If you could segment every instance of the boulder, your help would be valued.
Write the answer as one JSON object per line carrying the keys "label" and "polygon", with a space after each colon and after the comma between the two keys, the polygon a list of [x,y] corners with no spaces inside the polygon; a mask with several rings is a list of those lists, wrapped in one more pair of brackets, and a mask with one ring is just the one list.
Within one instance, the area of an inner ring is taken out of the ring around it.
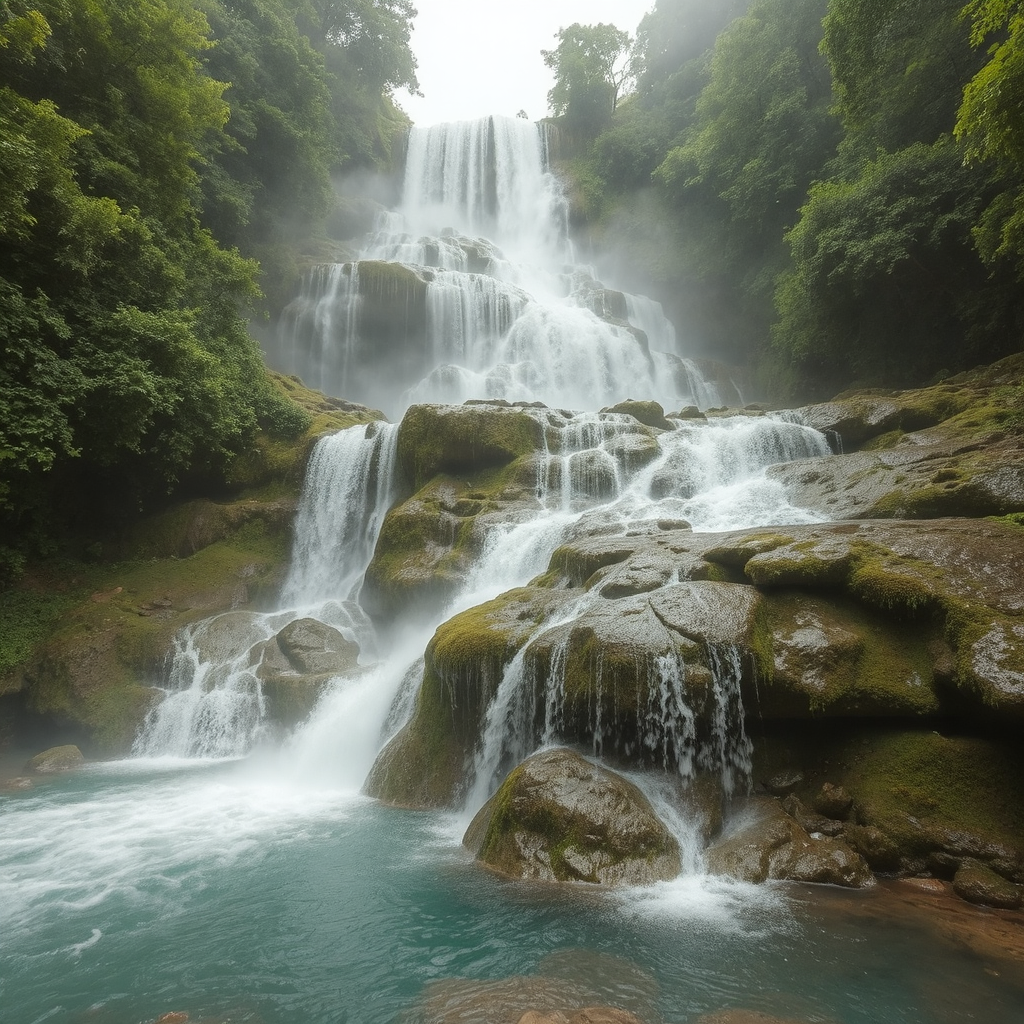
{"label": "boulder", "polygon": [[339,675],[355,671],[360,651],[358,643],[347,639],[338,629],[311,618],[302,618],[289,623],[278,632],[276,639],[282,653],[296,672],[306,675]]}
{"label": "boulder", "polygon": [[712,873],[729,875],[740,880],[757,883],[772,879],[836,885],[858,889],[872,883],[872,873],[862,857],[840,840],[824,836],[816,837],[808,834],[784,811],[777,801],[766,798],[754,798],[748,802],[737,825],[710,848],[707,854],[708,867]]}
{"label": "boulder", "polygon": [[85,763],[85,759],[77,746],[68,744],[49,748],[34,756],[26,763],[25,770],[37,774],[55,774],[75,770]]}
{"label": "boulder", "polygon": [[1024,901],[1024,890],[1001,876],[979,861],[968,858],[962,862],[953,879],[953,888],[957,895],[968,902],[1003,909],[1018,909]]}
{"label": "boulder", "polygon": [[604,412],[630,415],[643,424],[661,430],[672,430],[676,427],[666,418],[664,408],[658,403],[654,401],[644,401],[628,400],[602,410]]}
{"label": "boulder", "polygon": [[517,767],[471,822],[463,842],[488,867],[515,878],[561,881],[580,881],[609,885],[641,885],[676,876],[681,868],[678,844],[655,814],[648,800],[634,784],[564,748],[538,753]]}

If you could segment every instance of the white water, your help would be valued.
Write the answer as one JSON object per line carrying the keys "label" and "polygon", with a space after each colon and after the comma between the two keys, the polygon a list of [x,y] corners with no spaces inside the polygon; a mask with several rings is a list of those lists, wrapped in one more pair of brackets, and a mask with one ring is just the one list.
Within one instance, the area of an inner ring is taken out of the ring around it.
{"label": "white water", "polygon": [[[281,368],[338,397],[357,398],[397,416],[414,402],[462,402],[473,397],[543,402],[553,407],[594,409],[631,398],[655,399],[670,409],[719,406],[724,400],[718,385],[707,382],[678,346],[675,330],[656,301],[605,289],[589,268],[576,265],[567,227],[567,206],[560,183],[547,167],[545,127],[517,119],[494,118],[411,131],[403,196],[399,210],[380,217],[376,232],[364,241],[357,262],[316,267],[307,274],[302,294],[286,311],[270,356]],[[392,277],[384,309],[365,292],[381,269],[360,276],[360,261],[382,261],[402,272]]]}
{"label": "white water", "polygon": [[[722,395],[679,355],[673,328],[649,299],[607,295],[585,270],[572,267],[559,185],[545,169],[543,137],[534,126],[495,121],[493,138],[476,125],[413,137],[404,209],[385,219],[364,252],[368,259],[402,259],[427,281],[427,333],[416,350],[388,349],[377,365],[360,338],[360,267],[353,263],[316,269],[292,309],[291,365],[311,383],[352,399],[399,409],[414,399],[489,397],[545,402],[551,408],[527,410],[543,424],[544,445],[535,455],[536,498],[508,520],[483,527],[479,558],[456,594],[425,623],[389,623],[382,635],[358,604],[361,583],[387,510],[404,491],[396,456],[398,428],[387,424],[353,428],[321,441],[312,456],[298,514],[291,568],[279,609],[269,613],[231,612],[200,623],[178,636],[163,694],[134,746],[135,760],[117,768],[142,778],[63,805],[26,802],[7,840],[0,840],[0,861],[19,864],[12,886],[0,885],[20,934],[106,904],[115,897],[151,907],[157,919],[175,914],[176,893],[210,863],[231,866],[331,830],[363,802],[358,793],[379,749],[411,714],[425,647],[438,623],[541,574],[558,545],[589,534],[620,535],[658,529],[659,521],[684,520],[701,532],[809,520],[763,472],[770,464],[828,453],[823,436],[781,416],[674,421],[674,429],[653,436],[628,416],[592,411],[623,398],[656,399],[669,408],[719,405]],[[683,663],[667,650],[650,658],[650,705],[645,710],[646,760],[665,775],[638,777],[681,842],[689,878],[704,870],[696,824],[673,800],[675,782],[703,771],[718,775],[726,792],[742,792],[750,761],[732,651],[710,650],[714,731],[701,734]],[[525,653],[507,666],[485,721],[464,816],[474,811],[494,789],[506,764],[563,738],[558,655],[542,688]],[[330,680],[309,718],[286,734],[270,723],[260,666],[280,629],[302,617],[323,622],[360,646],[359,667]],[[670,904],[729,928],[751,904],[744,888],[686,881],[636,897],[645,914]],[[104,946],[105,923],[66,938],[75,957]],[[598,756],[613,737],[616,723],[594,720],[590,752]],[[537,627],[537,635],[568,625],[586,607],[587,600]],[[484,152],[495,147],[493,175],[477,174],[467,154]],[[651,353],[624,324],[627,318],[650,341]],[[438,171],[436,148],[455,141]],[[493,230],[496,243],[477,236]]]}

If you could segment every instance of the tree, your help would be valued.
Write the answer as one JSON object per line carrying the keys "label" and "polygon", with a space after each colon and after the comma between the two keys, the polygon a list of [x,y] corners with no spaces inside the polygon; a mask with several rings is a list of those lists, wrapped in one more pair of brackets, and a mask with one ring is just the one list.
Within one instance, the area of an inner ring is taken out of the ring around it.
{"label": "tree", "polygon": [[555,116],[564,116],[570,126],[591,131],[609,120],[617,105],[620,94],[628,81],[630,72],[628,59],[631,43],[630,35],[610,24],[584,25],[575,23],[555,34],[559,44],[555,50],[541,50],[545,65],[555,73],[555,84],[548,94],[549,105]]}
{"label": "tree", "polygon": [[776,297],[779,319],[773,331],[775,346],[795,394],[824,394],[855,385],[907,386],[921,383],[939,370],[957,371],[1004,354],[1019,304],[1011,281],[989,275],[975,251],[971,232],[986,198],[975,171],[965,165],[956,144],[948,136],[931,146],[918,142],[894,154],[879,153],[853,181],[831,180],[813,186],[796,226],[787,235],[795,268],[781,277]]}
{"label": "tree", "polygon": [[973,0],[963,12],[971,21],[971,41],[976,48],[988,43],[987,60],[966,86],[955,126],[956,135],[964,144],[967,157],[972,162],[994,161],[1007,175],[1007,188],[991,203],[982,216],[977,235],[980,250],[989,263],[1004,257],[1014,262],[1019,277],[1024,279],[1024,188],[1020,183],[1024,174],[1024,121],[1021,116],[1024,105],[1024,6],[1017,0]]}

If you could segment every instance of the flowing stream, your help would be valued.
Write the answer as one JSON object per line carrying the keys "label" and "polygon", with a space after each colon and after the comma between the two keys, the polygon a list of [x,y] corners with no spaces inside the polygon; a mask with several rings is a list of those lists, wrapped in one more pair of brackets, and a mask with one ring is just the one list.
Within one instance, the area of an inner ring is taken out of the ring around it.
{"label": "flowing stream", "polygon": [[[683,845],[684,871],[673,883],[617,892],[511,884],[479,870],[459,844],[467,819],[494,790],[508,764],[562,738],[561,677],[556,649],[541,715],[523,707],[530,668],[521,657],[508,665],[488,714],[461,812],[425,814],[382,807],[359,793],[380,746],[408,718],[428,638],[445,619],[541,574],[560,543],[590,533],[644,532],[667,520],[686,520],[701,532],[809,520],[764,473],[771,464],[829,453],[826,438],[784,415],[672,421],[651,458],[634,458],[639,431],[632,417],[595,410],[625,398],[656,398],[669,407],[718,405],[722,394],[685,355],[657,303],[608,291],[573,261],[558,183],[546,168],[543,132],[534,124],[492,119],[412,133],[403,208],[384,218],[358,261],[313,271],[284,324],[279,358],[314,385],[400,413],[412,402],[498,398],[547,403],[525,410],[542,424],[535,499],[488,528],[478,562],[458,592],[426,622],[374,624],[359,605],[361,582],[387,509],[403,496],[395,425],[358,426],[321,441],[311,458],[296,524],[292,563],[279,611],[231,612],[197,624],[178,637],[162,700],[149,717],[128,760],[93,765],[24,794],[0,796],[0,1021],[135,1024],[178,1010],[196,1020],[304,1024],[497,1020],[479,1008],[489,993],[511,1012],[524,992],[579,987],[588,1002],[621,1005],[649,1021],[688,1022],[723,1008],[742,1007],[810,1021],[907,1024],[1024,1019],[1024,978],[992,976],[984,963],[906,921],[853,912],[875,896],[846,892],[820,904],[793,887],[744,885],[705,875],[697,831],[650,777],[637,776]],[[648,759],[670,778],[713,767],[729,792],[744,792],[750,762],[734,651],[712,650],[714,736],[697,743],[683,663],[669,656],[651,657]],[[285,733],[270,724],[258,666],[269,641],[287,625],[312,618],[359,645],[359,665],[336,675],[308,719]],[[384,267],[412,273],[424,306],[416,355],[387,375],[366,355],[365,281]],[[615,722],[593,722],[594,756],[615,740]],[[582,610],[585,603],[536,628],[556,629]],[[534,980],[502,989],[517,974]]]}

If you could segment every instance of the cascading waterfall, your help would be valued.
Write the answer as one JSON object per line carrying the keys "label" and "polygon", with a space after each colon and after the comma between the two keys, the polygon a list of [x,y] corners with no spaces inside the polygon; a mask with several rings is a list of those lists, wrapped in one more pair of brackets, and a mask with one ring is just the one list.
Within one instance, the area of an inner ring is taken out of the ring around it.
{"label": "cascading waterfall", "polygon": [[188,627],[176,637],[164,698],[152,709],[132,750],[136,756],[237,757],[247,754],[267,732],[266,707],[259,671],[265,645],[286,625],[306,615],[338,629],[346,639],[356,642],[365,661],[376,656],[377,636],[370,620],[354,600],[386,511],[394,501],[397,427],[384,422],[350,428],[320,440],[311,456],[296,521],[291,570],[283,591],[283,610],[268,614],[231,611]]}
{"label": "cascading waterfall", "polygon": [[694,362],[680,358],[674,329],[656,301],[605,288],[588,268],[575,265],[567,227],[567,204],[558,180],[548,171],[545,128],[519,119],[493,118],[412,130],[408,148],[403,197],[399,211],[382,215],[354,262],[312,269],[300,295],[285,312],[271,357],[281,368],[338,397],[357,397],[396,415],[415,402],[461,402],[471,398],[535,401],[562,408],[595,408],[638,396],[658,400],[667,408],[721,405],[720,389],[705,380]]}

